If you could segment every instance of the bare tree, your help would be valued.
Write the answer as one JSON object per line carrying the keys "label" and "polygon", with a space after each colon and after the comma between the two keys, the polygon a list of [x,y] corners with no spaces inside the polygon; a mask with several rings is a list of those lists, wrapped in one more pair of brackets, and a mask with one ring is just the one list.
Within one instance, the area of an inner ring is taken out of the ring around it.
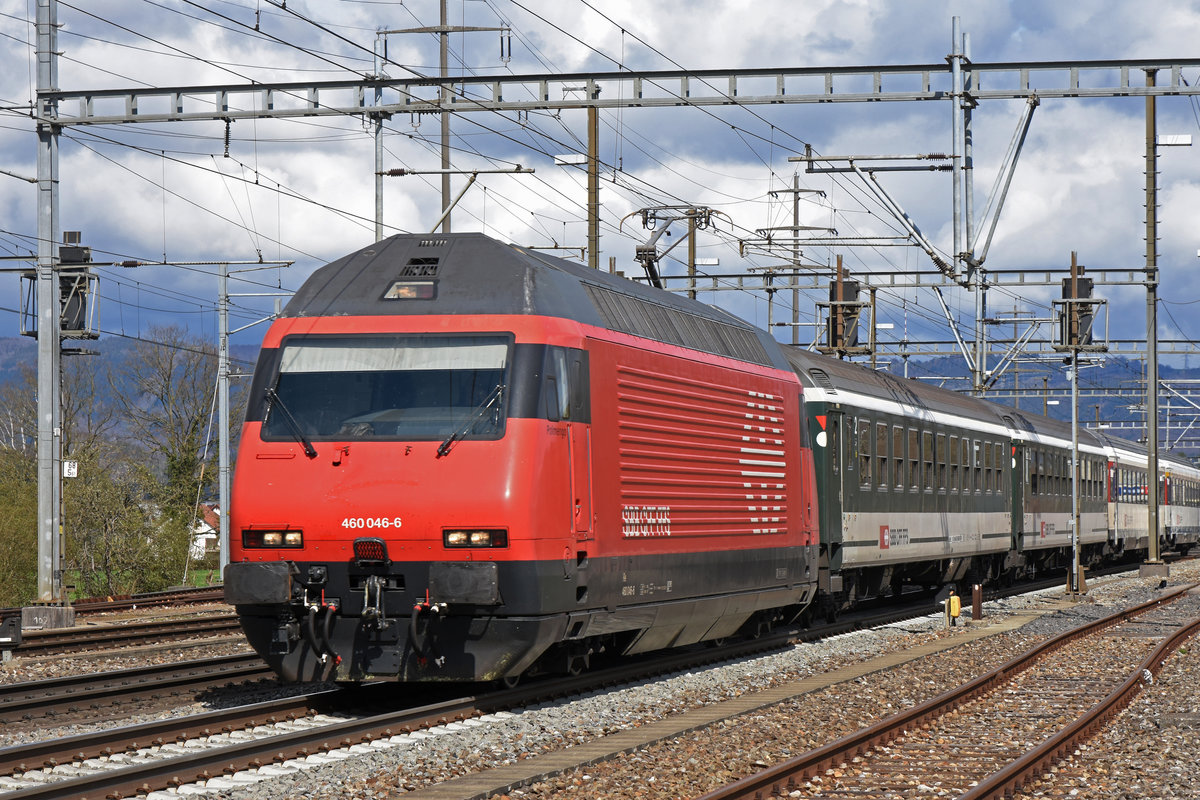
{"label": "bare tree", "polygon": [[[61,388],[62,410],[62,436],[64,457],[72,457],[95,451],[116,432],[118,425],[116,410],[111,402],[106,402],[101,389],[102,373],[98,356],[77,354],[63,359]],[[64,349],[64,354],[72,352]]]}
{"label": "bare tree", "polygon": [[66,556],[69,570],[78,577],[79,587],[85,596],[102,596],[158,590],[177,582],[187,545],[186,528],[168,523],[158,511],[155,500],[162,487],[111,443],[100,441],[80,459],[79,477],[70,481],[65,489],[67,532]]}
{"label": "bare tree", "polygon": [[215,455],[215,448],[206,447],[216,377],[217,359],[215,347],[192,336],[178,326],[154,327],[146,339],[139,341],[127,362],[119,368],[114,385],[132,388],[132,393],[117,393],[117,400],[133,438],[158,460],[165,479],[164,510],[174,514],[186,514],[194,504],[198,492],[211,484],[211,470],[204,468]]}
{"label": "bare tree", "polygon": [[0,508],[4,509],[0,516],[0,606],[25,605],[37,597],[37,542],[36,538],[37,502],[36,460],[32,444],[26,449],[10,447],[6,441],[0,448]]}
{"label": "bare tree", "polygon": [[36,447],[37,426],[36,421],[35,372],[31,366],[23,365],[21,379],[4,384],[0,389],[0,448],[32,454]]}

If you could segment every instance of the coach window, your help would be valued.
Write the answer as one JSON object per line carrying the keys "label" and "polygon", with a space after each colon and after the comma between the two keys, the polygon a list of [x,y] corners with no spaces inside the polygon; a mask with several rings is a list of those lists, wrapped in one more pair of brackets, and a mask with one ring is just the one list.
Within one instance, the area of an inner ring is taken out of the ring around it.
{"label": "coach window", "polygon": [[983,478],[978,474],[982,473],[983,455],[979,451],[979,440],[977,439],[971,443],[971,475],[967,480],[971,482],[971,491],[978,493],[980,488],[983,484]]}
{"label": "coach window", "polygon": [[959,436],[950,436],[949,443],[950,479],[950,487],[952,491],[959,492],[961,487],[960,470],[960,461]]}
{"label": "coach window", "polygon": [[937,487],[944,491],[948,488],[946,483],[947,475],[947,464],[946,433],[938,433],[936,443],[937,479],[936,481]]}
{"label": "coach window", "polygon": [[990,493],[994,492],[997,482],[995,478],[995,466],[993,449],[990,442],[983,442],[984,456],[984,491]]}
{"label": "coach window", "polygon": [[871,422],[866,419],[859,419],[858,426],[857,444],[859,457],[860,485],[865,486],[870,486],[872,461],[871,446]]}
{"label": "coach window", "polygon": [[884,488],[888,485],[888,428],[887,424],[882,422],[876,424],[876,430],[875,453],[877,461],[877,478],[879,487]]}
{"label": "coach window", "polygon": [[990,492],[996,492],[999,488],[998,470],[999,464],[992,442],[984,442],[985,454],[987,473],[986,479],[987,483],[987,490]]}
{"label": "coach window", "polygon": [[934,468],[933,433],[927,430],[922,432],[923,487],[926,491],[930,491],[934,488],[933,484]]}
{"label": "coach window", "polygon": [[1004,483],[1002,479],[1004,472],[1004,462],[1003,445],[996,441],[992,446],[994,468],[995,492],[1002,494],[1004,493]]}
{"label": "coach window", "polygon": [[960,442],[960,461],[962,473],[962,478],[961,487],[964,494],[970,492],[972,484],[971,463],[971,451],[970,438],[963,436]]}
{"label": "coach window", "polygon": [[893,426],[892,445],[893,485],[898,489],[902,489],[905,483],[904,476],[904,469],[905,461],[903,428],[899,426]]}
{"label": "coach window", "polygon": [[915,489],[920,488],[920,439],[916,428],[908,428],[908,488]]}

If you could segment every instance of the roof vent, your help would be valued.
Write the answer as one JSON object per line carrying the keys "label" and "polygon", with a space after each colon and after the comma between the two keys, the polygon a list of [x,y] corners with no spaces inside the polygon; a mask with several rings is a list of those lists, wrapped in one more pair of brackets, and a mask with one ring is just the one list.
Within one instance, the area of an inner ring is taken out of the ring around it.
{"label": "roof vent", "polygon": [[823,369],[815,368],[811,368],[809,372],[814,381],[831,394],[837,394],[837,391],[828,375]]}
{"label": "roof vent", "polygon": [[409,259],[400,272],[400,277],[429,277],[436,276],[440,260],[436,257],[418,257]]}

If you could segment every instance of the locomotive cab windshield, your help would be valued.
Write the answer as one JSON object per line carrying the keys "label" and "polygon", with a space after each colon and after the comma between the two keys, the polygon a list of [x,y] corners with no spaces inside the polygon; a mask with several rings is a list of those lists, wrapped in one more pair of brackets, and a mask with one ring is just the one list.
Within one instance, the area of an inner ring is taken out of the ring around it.
{"label": "locomotive cab windshield", "polygon": [[268,390],[272,400],[261,433],[265,441],[304,439],[347,441],[396,440],[417,441],[473,438],[496,439],[504,436],[506,405],[501,387],[507,385],[512,339],[503,335],[461,336],[374,335],[370,336],[315,336],[289,337],[282,345],[276,384]]}

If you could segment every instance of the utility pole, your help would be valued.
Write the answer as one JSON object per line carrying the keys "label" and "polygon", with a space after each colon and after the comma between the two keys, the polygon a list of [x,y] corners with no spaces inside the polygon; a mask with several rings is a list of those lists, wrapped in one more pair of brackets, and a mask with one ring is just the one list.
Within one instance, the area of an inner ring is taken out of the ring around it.
{"label": "utility pole", "polygon": [[588,122],[587,187],[587,217],[588,265],[594,269],[599,269],[599,167],[598,138],[599,134],[598,109],[592,105],[587,108]]}
{"label": "utility pole", "polygon": [[[1157,260],[1157,161],[1156,98],[1152,93],[1146,96],[1146,142],[1145,193],[1146,215],[1146,271],[1147,365],[1146,399],[1147,465],[1147,499],[1148,555],[1140,570],[1142,576],[1167,576],[1169,568],[1160,558],[1158,537],[1159,523],[1158,438],[1157,290],[1158,281]],[[1156,83],[1156,69],[1146,69],[1146,86],[1153,87]]]}
{"label": "utility pole", "polygon": [[[385,33],[437,33],[439,37],[439,75],[441,79],[439,90],[439,98],[441,126],[441,207],[444,213],[441,223],[442,233],[449,233],[451,229],[451,220],[448,211],[451,205],[450,194],[451,161],[450,156],[450,113],[448,109],[451,95],[451,88],[448,84],[449,72],[449,50],[448,37],[450,33],[498,31],[502,33],[509,31],[508,27],[450,26],[448,22],[447,7],[447,0],[440,0],[440,25],[389,31]],[[377,172],[381,171],[382,167],[377,165]]]}
{"label": "utility pole", "polygon": [[[375,238],[377,242],[383,239],[383,128],[385,119],[390,118],[391,114],[377,110],[371,114],[374,124],[375,170]],[[391,31],[377,31],[374,49],[374,76],[378,79],[384,78],[384,65],[387,59],[387,46],[386,37]],[[382,83],[375,88],[374,99],[376,108],[381,107],[383,100],[383,92]]]}
{"label": "utility pole", "polygon": [[[793,275],[798,273],[801,258],[800,241],[800,232],[809,228],[800,226],[799,203],[801,194],[815,194],[825,197],[824,191],[815,189],[801,189],[799,183],[799,172],[793,174],[793,185],[791,189],[773,190],[769,192],[772,196],[790,192],[792,195],[792,241],[791,256]],[[792,299],[792,317],[791,321],[793,346],[799,346],[799,288],[793,278]]]}
{"label": "utility pole", "polygon": [[[231,503],[230,409],[229,402],[231,373],[229,349],[229,336],[258,324],[275,319],[278,314],[279,298],[291,294],[283,292],[240,293],[232,296],[228,288],[230,265],[243,266],[235,272],[245,272],[291,266],[294,262],[290,261],[270,262],[236,262],[227,261],[218,263],[218,409],[219,413],[218,492],[220,509],[219,522],[219,574],[223,579],[225,568],[229,565],[230,547],[229,515]],[[229,326],[229,309],[231,296],[244,297],[276,297],[276,314],[230,331]]]}
{"label": "utility pole", "polygon": [[37,327],[37,417],[38,535],[38,603],[58,606],[63,604],[60,531],[61,525],[61,446],[60,305],[58,271],[58,245],[61,225],[59,217],[59,129],[56,123],[58,103],[44,94],[57,90],[57,0],[37,0],[37,130],[38,140],[37,163],[38,247],[36,287]]}

